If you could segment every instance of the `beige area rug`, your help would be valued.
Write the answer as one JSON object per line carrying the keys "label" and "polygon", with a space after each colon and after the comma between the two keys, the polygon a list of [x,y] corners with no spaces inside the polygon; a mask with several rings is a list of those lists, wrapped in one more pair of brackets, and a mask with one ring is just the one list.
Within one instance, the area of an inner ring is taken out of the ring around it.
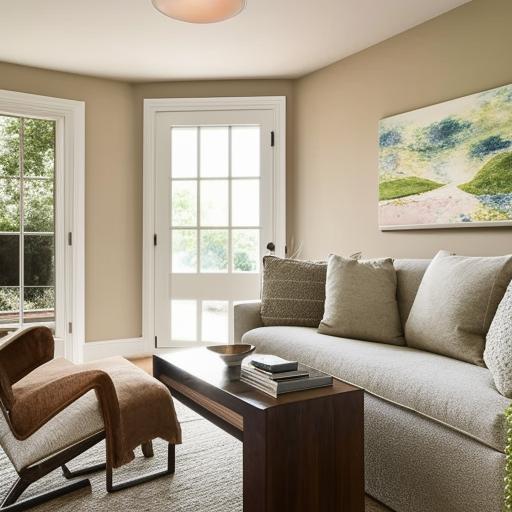
{"label": "beige area rug", "polygon": [[[183,444],[176,448],[176,474],[113,494],[108,494],[105,489],[105,474],[101,472],[90,476],[92,490],[82,490],[34,508],[34,512],[90,512],[98,511],[121,512],[141,511],[162,512],[242,512],[242,448],[241,443],[176,401],[177,412],[183,429]],[[166,445],[158,440],[155,444],[155,458],[145,460],[139,450],[135,462],[115,472],[114,481],[135,476],[164,467],[166,462]],[[4,454],[0,449],[0,496],[4,496],[17,474]],[[104,444],[99,444],[68,465],[73,469],[104,461]],[[59,471],[55,471],[26,491],[26,497],[62,484],[64,480]],[[366,512],[390,512],[386,508],[367,497]]]}

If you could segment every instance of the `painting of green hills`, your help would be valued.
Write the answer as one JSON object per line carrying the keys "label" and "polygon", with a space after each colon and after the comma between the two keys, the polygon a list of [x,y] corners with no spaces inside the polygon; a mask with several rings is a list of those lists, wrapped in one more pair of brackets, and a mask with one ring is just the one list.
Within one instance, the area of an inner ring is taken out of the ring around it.
{"label": "painting of green hills", "polygon": [[379,126],[379,224],[382,230],[457,227],[512,226],[512,85],[508,85],[390,117],[381,120]]}

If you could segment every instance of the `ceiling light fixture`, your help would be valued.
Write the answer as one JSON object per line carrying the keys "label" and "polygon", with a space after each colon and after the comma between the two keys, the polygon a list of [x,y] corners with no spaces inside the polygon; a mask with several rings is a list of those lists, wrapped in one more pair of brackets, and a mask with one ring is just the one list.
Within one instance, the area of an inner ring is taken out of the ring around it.
{"label": "ceiling light fixture", "polygon": [[245,6],[246,0],[152,0],[154,7],[163,14],[177,20],[193,23],[213,23],[223,21],[232,17],[240,13]]}

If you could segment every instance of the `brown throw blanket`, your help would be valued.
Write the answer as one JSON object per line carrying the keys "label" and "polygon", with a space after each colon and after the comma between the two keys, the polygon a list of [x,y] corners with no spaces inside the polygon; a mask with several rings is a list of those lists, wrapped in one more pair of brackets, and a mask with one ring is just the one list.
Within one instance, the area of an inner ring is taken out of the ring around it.
{"label": "brown throw blanket", "polygon": [[[24,375],[19,381],[4,368],[20,368],[19,361],[8,366],[8,360],[15,356],[12,350],[4,351],[0,342],[0,372],[2,391],[0,395],[14,434],[19,439],[26,439],[50,419],[86,393],[94,389],[101,405],[105,427],[107,446],[107,463],[116,468],[133,460],[133,450],[139,445],[159,437],[172,444],[181,444],[181,430],[177,420],[170,392],[164,385],[131,363],[120,357],[111,358],[84,364],[76,365],[64,359],[52,359],[33,369],[33,362],[29,363],[30,373],[16,371],[18,377]],[[38,347],[37,355],[45,352],[40,347],[41,342],[48,343],[48,337],[39,335],[39,339],[29,341]]]}

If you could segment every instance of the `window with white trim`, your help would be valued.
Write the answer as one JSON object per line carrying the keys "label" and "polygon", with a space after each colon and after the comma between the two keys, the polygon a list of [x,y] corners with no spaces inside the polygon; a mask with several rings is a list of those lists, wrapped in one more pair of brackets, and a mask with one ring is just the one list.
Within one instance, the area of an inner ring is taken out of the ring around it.
{"label": "window with white trim", "polygon": [[56,120],[8,115],[0,115],[0,331],[7,331],[32,323],[43,323],[55,329],[56,311],[55,216],[56,212],[55,201],[56,175],[55,171],[56,155]]}

